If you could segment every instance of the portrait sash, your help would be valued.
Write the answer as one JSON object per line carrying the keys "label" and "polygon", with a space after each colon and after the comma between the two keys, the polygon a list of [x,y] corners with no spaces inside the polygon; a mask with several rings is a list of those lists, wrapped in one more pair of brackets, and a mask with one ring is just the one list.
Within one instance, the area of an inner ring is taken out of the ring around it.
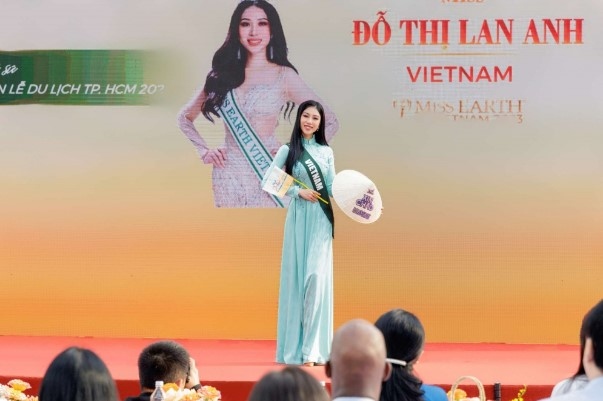
{"label": "portrait sash", "polygon": [[[329,196],[325,180],[321,170],[318,164],[312,157],[308,151],[305,148],[300,158],[300,160],[310,178],[314,190],[320,193],[321,198],[329,200]],[[323,202],[318,202],[326,216],[331,223],[332,227],[332,236],[334,239],[334,216],[331,201],[327,205]]]}
{"label": "portrait sash", "polygon": [[[227,94],[222,105],[219,110],[221,116],[234,138],[244,156],[260,181],[261,181],[272,161],[272,156],[249,123],[237,103],[234,94],[234,90],[230,90]],[[271,197],[277,207],[285,207],[283,202],[276,196],[271,194]]]}

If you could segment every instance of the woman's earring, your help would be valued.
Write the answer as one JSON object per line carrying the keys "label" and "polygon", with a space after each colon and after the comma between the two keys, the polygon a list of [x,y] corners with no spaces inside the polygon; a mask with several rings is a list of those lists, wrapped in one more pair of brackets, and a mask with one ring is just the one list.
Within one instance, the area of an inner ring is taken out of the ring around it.
{"label": "woman's earring", "polygon": [[237,51],[237,59],[240,60],[241,60],[241,51],[240,46]]}
{"label": "woman's earring", "polygon": [[269,51],[269,59],[272,60],[274,59],[273,48],[272,44],[271,46],[270,44]]}

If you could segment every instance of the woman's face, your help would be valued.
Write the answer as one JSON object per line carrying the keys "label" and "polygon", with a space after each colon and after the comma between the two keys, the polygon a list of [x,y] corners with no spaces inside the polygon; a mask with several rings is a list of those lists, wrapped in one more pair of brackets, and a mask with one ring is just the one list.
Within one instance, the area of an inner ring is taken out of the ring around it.
{"label": "woman's face", "polygon": [[251,54],[265,54],[265,50],[270,40],[270,24],[265,12],[260,8],[256,6],[250,6],[243,13],[239,25],[239,40],[243,47]]}
{"label": "woman's face", "polygon": [[302,112],[300,120],[300,125],[304,138],[308,139],[312,137],[315,131],[317,131],[320,125],[321,120],[321,116],[317,108],[313,106],[308,107]]}

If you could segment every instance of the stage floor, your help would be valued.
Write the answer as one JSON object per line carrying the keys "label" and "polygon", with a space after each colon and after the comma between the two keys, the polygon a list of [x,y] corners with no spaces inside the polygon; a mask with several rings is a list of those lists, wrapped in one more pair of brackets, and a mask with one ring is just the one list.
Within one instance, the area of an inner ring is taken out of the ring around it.
{"label": "stage floor", "polygon": [[[577,346],[569,345],[469,344],[429,344],[415,369],[425,383],[440,385],[447,391],[459,376],[472,375],[480,379],[485,386],[487,399],[493,399],[492,386],[494,382],[502,383],[502,400],[509,401],[517,396],[517,390],[527,385],[526,401],[538,400],[549,395],[553,385],[561,379],[570,375],[578,368],[579,350]],[[34,388],[28,394],[37,394],[40,381],[49,363],[60,352],[71,345],[92,349],[105,361],[118,385],[121,398],[139,393],[137,360],[140,350],[156,339],[122,339],[66,337],[34,337],[0,336],[0,382],[4,384],[12,378],[19,378],[29,381]],[[254,341],[226,340],[185,340],[176,340],[187,348],[196,361],[203,384],[213,385],[221,391],[223,401],[245,401],[251,387],[264,373],[283,367],[274,362],[275,341],[264,340]],[[324,367],[304,368],[329,386],[329,380],[324,373]],[[472,397],[477,391],[470,381],[464,387]]]}

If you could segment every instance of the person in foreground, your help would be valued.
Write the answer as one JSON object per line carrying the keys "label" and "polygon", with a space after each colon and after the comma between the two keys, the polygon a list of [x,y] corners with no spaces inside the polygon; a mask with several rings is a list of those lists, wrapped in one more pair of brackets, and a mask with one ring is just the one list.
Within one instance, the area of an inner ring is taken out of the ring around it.
{"label": "person in foreground", "polygon": [[[288,118],[295,104],[318,97],[299,75],[296,69],[288,59],[288,51],[285,36],[279,15],[272,4],[264,0],[249,0],[239,2],[232,15],[226,39],[213,56],[212,68],[207,76],[204,87],[178,114],[178,124],[181,130],[193,144],[204,163],[213,165],[212,175],[215,207],[243,207],[261,208],[287,206],[282,200],[263,191],[257,185],[280,145],[276,132],[280,116]],[[200,114],[213,123],[215,117],[223,119],[225,132],[224,145],[211,149],[195,127],[194,122]],[[326,136],[330,139],[336,132],[339,126],[335,115],[327,109]]]}
{"label": "person in foreground", "polygon": [[289,144],[281,146],[262,181],[263,186],[273,167],[285,167],[286,173],[305,184],[308,188],[292,185],[286,193],[292,199],[286,215],[282,253],[279,299],[276,362],[285,364],[324,365],[329,356],[332,337],[333,313],[333,215],[330,198],[335,171],[333,150],[328,146],[325,136],[325,111],[319,102],[310,100],[299,105]]}
{"label": "person in foreground", "polygon": [[267,373],[255,384],[249,396],[248,401],[329,401],[329,395],[323,386],[311,375],[300,368],[295,366],[289,366],[280,371]]}
{"label": "person in foreground", "polygon": [[118,401],[119,397],[115,383],[106,365],[93,351],[71,346],[56,356],[49,366],[42,380],[41,386],[38,397],[40,401]]}
{"label": "person in foreground", "polygon": [[141,392],[139,396],[126,398],[126,401],[149,401],[151,395],[155,387],[155,381],[161,381],[178,385],[180,389],[184,388],[193,389],[198,391],[201,387],[198,370],[196,366],[195,360],[191,357],[186,349],[176,342],[172,341],[157,341],[145,347],[139,356],[138,362],[139,378],[141,388]]}
{"label": "person in foreground", "polygon": [[384,314],[376,321],[375,326],[383,333],[386,345],[388,361],[392,364],[392,374],[389,380],[383,384],[380,397],[380,401],[448,401],[444,390],[436,386],[424,385],[420,379],[415,375],[414,367],[423,351],[425,340],[425,334],[423,326],[415,315],[401,309],[394,309]]}
{"label": "person in foreground", "polygon": [[580,332],[580,342],[579,363],[577,371],[574,375],[559,382],[554,386],[550,397],[555,397],[584,388],[588,383],[588,379],[585,373],[583,361],[585,343],[584,324],[586,320],[584,318]]}
{"label": "person in foreground", "polygon": [[373,324],[361,319],[355,319],[344,324],[336,332],[333,340],[331,357],[325,367],[326,375],[331,378],[332,400],[337,401],[374,401],[379,400],[382,383],[388,379],[391,373],[391,364],[386,361],[386,349],[383,335]]}
{"label": "person in foreground", "polygon": [[559,396],[548,398],[545,400],[566,401],[599,401],[603,400],[603,299],[585,315],[582,325],[582,330],[585,340],[582,361],[585,373],[588,378],[588,383],[584,388]]}

